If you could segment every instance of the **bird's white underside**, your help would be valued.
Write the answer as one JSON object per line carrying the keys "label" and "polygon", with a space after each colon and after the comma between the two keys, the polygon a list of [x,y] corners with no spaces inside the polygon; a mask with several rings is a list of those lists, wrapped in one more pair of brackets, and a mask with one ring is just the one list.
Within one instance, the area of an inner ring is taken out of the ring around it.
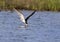
{"label": "bird's white underside", "polygon": [[17,13],[19,15],[20,19],[23,23],[25,23],[25,19],[22,13],[19,12],[15,9],[14,9]]}

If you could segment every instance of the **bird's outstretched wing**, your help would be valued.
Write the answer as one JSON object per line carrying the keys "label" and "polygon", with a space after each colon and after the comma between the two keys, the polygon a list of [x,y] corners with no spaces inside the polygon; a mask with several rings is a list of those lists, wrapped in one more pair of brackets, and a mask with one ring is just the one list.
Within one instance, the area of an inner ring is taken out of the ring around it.
{"label": "bird's outstretched wing", "polygon": [[22,13],[17,10],[14,8],[14,11],[17,12],[18,16],[19,14],[20,20],[24,23],[25,23],[25,19]]}
{"label": "bird's outstretched wing", "polygon": [[32,12],[25,20],[27,24],[27,20],[37,11],[35,9],[34,12]]}

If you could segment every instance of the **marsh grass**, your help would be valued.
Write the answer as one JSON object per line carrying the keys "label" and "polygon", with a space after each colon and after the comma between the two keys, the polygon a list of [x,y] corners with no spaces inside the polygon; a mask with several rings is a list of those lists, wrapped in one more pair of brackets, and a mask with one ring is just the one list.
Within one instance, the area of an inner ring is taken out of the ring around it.
{"label": "marsh grass", "polygon": [[0,9],[12,9],[13,8],[22,9],[35,10],[44,10],[51,11],[49,10],[54,11],[60,11],[60,0],[0,0]]}

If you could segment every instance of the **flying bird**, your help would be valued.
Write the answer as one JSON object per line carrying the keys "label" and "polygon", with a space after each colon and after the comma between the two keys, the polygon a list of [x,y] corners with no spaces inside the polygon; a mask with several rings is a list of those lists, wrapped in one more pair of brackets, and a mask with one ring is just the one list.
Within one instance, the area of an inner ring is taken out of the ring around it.
{"label": "flying bird", "polygon": [[20,12],[14,8],[14,11],[17,12],[18,16],[19,14],[20,19],[25,25],[26,28],[28,24],[28,19],[37,11],[35,10],[25,19],[23,14],[24,13]]}

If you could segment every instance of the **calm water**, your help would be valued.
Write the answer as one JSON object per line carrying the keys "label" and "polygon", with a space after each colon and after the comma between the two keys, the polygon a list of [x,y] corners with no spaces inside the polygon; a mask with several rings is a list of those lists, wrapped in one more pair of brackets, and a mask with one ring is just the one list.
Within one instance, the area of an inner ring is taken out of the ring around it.
{"label": "calm water", "polygon": [[[5,11],[1,11],[0,14],[0,42],[60,42],[60,12],[52,12],[48,11],[50,12],[46,11],[44,11],[40,12],[42,11],[37,11],[28,21],[28,27],[26,28],[20,26],[23,26],[23,23],[21,22],[19,17],[17,13],[16,12],[12,12],[8,11],[9,12]],[[34,11],[32,11],[22,10],[23,15],[24,13],[25,18],[30,14]]]}

